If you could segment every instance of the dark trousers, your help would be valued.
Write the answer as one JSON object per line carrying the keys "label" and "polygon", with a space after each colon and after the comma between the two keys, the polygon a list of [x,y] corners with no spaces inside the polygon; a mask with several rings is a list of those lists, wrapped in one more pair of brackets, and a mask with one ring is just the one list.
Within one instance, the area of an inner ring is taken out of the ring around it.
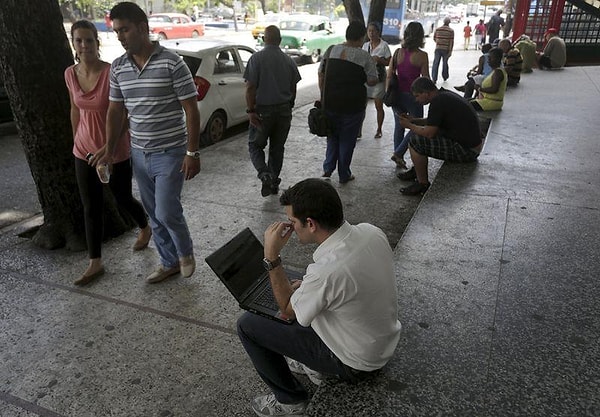
{"label": "dark trousers", "polygon": [[437,82],[440,60],[442,63],[442,77],[444,81],[449,78],[448,51],[443,49],[435,49],[434,54],[434,60],[432,66],[432,81]]}
{"label": "dark trousers", "polygon": [[[83,160],[75,157],[75,171],[80,195],[84,210],[85,229],[89,258],[92,259],[101,257],[101,244],[103,237],[104,221],[103,223],[104,193],[103,185],[98,178],[96,169]],[[145,212],[140,202],[135,199],[132,194],[132,171],[130,159],[113,165],[109,186],[120,208],[128,212],[141,229],[148,225]]]}
{"label": "dark trousers", "polygon": [[239,319],[237,325],[238,334],[243,345],[260,377],[271,389],[278,401],[285,404],[297,403],[308,399],[308,393],[291,372],[284,357],[297,360],[312,369],[326,376],[333,376],[348,382],[358,382],[371,373],[358,371],[342,363],[335,355],[323,342],[311,327],[304,327],[296,322],[290,325],[278,322],[246,311]]}
{"label": "dark trousers", "polygon": [[326,111],[328,117],[334,126],[332,131],[327,137],[327,142],[326,155],[323,164],[323,172],[331,174],[337,167],[340,182],[346,182],[353,176],[350,167],[358,135],[366,112],[363,110],[357,113],[347,114]]}
{"label": "dark trousers", "polygon": [[[256,111],[260,118],[261,124],[258,129],[251,125],[249,129],[249,151],[251,160],[257,172],[257,176],[262,179],[268,174],[274,179],[278,179],[282,168],[284,155],[285,143],[287,139],[291,124],[292,115],[291,106],[288,102],[283,104],[266,106],[262,105],[258,105]],[[266,161],[265,148],[269,143],[268,158],[268,162]]]}

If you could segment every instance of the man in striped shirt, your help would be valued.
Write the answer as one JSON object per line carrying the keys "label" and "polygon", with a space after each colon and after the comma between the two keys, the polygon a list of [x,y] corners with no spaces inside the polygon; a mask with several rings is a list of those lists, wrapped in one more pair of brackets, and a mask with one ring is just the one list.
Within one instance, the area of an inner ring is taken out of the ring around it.
{"label": "man in striped shirt", "polygon": [[107,115],[107,143],[91,163],[112,163],[112,156],[116,143],[127,123],[128,117],[131,142],[131,160],[145,210],[148,214],[161,264],[156,271],[147,277],[147,283],[157,283],[180,272],[183,277],[190,277],[195,269],[192,241],[180,201],[183,182],[196,176],[200,172],[199,143],[199,115],[194,82],[188,68],[179,56],[150,41],[147,16],[139,6],[131,2],[121,2],[112,8],[110,15],[114,31],[127,53],[112,62],[110,78],[110,102]]}
{"label": "man in striped shirt", "polygon": [[432,67],[432,80],[435,84],[437,82],[440,59],[442,62],[442,76],[445,82],[449,77],[449,70],[448,61],[452,53],[454,42],[454,31],[449,26],[451,20],[449,16],[444,19],[443,25],[435,30],[433,39],[435,40],[436,46],[434,53],[434,59]]}

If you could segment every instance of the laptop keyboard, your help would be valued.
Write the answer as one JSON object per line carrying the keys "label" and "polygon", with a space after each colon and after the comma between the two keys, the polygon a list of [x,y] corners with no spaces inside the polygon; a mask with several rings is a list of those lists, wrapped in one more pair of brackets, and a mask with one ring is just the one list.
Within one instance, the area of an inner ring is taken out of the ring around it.
{"label": "laptop keyboard", "polygon": [[277,303],[273,293],[270,285],[266,285],[263,289],[261,293],[257,296],[254,302],[258,304],[263,306],[272,308],[276,310],[278,309]]}

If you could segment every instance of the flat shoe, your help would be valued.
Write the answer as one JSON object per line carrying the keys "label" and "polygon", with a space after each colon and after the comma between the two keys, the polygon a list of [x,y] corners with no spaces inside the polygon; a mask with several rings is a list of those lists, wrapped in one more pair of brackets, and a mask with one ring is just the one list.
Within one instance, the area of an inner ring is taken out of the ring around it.
{"label": "flat shoe", "polygon": [[170,277],[180,272],[180,267],[178,266],[171,268],[166,268],[161,265],[151,274],[146,278],[146,283],[157,283],[161,282]]}
{"label": "flat shoe", "polygon": [[421,194],[421,195],[425,193],[428,189],[430,185],[429,183],[425,184],[422,184],[418,182],[415,182],[415,183],[406,188],[402,188],[401,187],[400,192],[405,195],[410,195],[412,196]]}
{"label": "flat shoe", "polygon": [[83,275],[79,278],[73,282],[74,285],[81,286],[85,285],[89,283],[93,280],[101,276],[105,273],[104,267],[101,268],[101,269],[92,274],[88,275]]}
{"label": "flat shoe", "polygon": [[405,172],[399,173],[397,174],[397,178],[399,178],[401,180],[407,181],[411,181],[416,179],[416,172],[413,166],[411,169]]}
{"label": "flat shoe", "polygon": [[145,249],[148,245],[151,239],[152,235],[152,231],[151,230],[147,237],[148,238],[144,238],[141,232],[141,230],[137,237],[137,239],[133,246],[133,250],[135,251],[139,251]]}
{"label": "flat shoe", "polygon": [[382,137],[382,133],[380,132],[379,132],[375,134],[374,137],[375,138],[377,139]]}

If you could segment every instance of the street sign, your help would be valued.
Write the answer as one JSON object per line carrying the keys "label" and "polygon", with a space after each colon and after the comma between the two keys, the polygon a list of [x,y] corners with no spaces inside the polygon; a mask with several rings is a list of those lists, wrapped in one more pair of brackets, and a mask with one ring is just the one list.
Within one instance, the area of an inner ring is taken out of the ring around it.
{"label": "street sign", "polygon": [[480,3],[480,5],[485,6],[501,6],[505,5],[505,1],[503,0],[481,0]]}

